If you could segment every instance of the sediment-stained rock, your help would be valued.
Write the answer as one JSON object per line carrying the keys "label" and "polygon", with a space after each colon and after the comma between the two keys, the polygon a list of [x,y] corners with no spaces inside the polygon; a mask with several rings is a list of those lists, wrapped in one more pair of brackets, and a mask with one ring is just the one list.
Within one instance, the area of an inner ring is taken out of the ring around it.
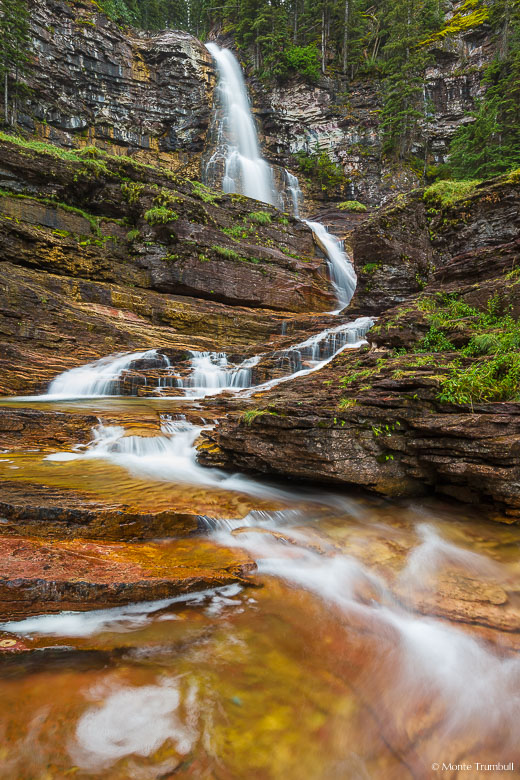
{"label": "sediment-stained rock", "polygon": [[198,515],[172,510],[147,510],[115,502],[101,502],[74,490],[60,489],[28,483],[12,483],[3,481],[0,502],[0,513],[1,519],[0,536],[23,535],[53,539],[78,538],[111,541],[130,541],[168,537],[174,538],[187,536],[203,529]]}
{"label": "sediment-stained rock", "polygon": [[4,616],[60,611],[64,609],[86,609],[94,607],[110,607],[135,601],[159,599],[211,587],[242,581],[255,566],[245,554],[198,540],[195,544],[186,540],[161,544],[133,545],[100,543],[77,541],[64,542],[52,541],[52,547],[41,541],[19,537],[1,537],[0,542],[0,613]]}

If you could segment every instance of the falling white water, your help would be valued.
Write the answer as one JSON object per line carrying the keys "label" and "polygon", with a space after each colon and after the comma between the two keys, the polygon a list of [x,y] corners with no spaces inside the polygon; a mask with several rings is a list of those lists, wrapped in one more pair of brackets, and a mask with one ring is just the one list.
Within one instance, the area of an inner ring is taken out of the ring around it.
{"label": "falling white water", "polygon": [[247,359],[237,366],[230,364],[226,353],[206,352],[200,352],[192,351],[191,372],[188,378],[181,381],[187,397],[198,398],[216,394],[226,389],[236,389],[249,388],[252,383],[252,369],[259,361],[261,356],[256,356]]}
{"label": "falling white water", "polygon": [[124,371],[129,370],[134,362],[145,359],[163,362],[164,358],[155,349],[140,352],[124,353],[102,358],[92,363],[72,369],[63,373],[52,381],[48,389],[47,400],[58,399],[68,399],[114,395],[119,394],[120,388],[119,381]]}
{"label": "falling white water", "polygon": [[[219,48],[215,43],[207,43],[206,47],[215,60],[219,74],[218,93],[223,116],[217,121],[217,147],[206,167],[206,177],[212,181],[222,179],[222,187],[225,192],[236,192],[283,208],[285,198],[276,190],[272,169],[260,155],[257,133],[251,111],[246,87],[239,64],[230,50]],[[304,221],[311,229],[328,260],[332,280],[340,308],[335,313],[339,313],[350,301],[356,288],[356,274],[338,239],[331,235],[321,223]],[[286,191],[289,195],[294,216],[298,217],[303,196],[297,177],[284,169]],[[218,169],[224,166],[223,178]]]}
{"label": "falling white water", "polygon": [[93,439],[83,451],[48,454],[44,460],[57,462],[77,460],[102,459],[121,467],[137,478],[200,486],[237,492],[256,497],[287,501],[295,501],[295,493],[258,482],[240,474],[230,475],[218,469],[201,467],[197,461],[195,443],[203,428],[183,420],[165,420],[162,426],[163,435],[146,437],[132,435],[127,436],[124,428],[120,426],[106,426],[101,424],[93,429]]}
{"label": "falling white water", "polygon": [[[348,339],[333,353],[328,357],[313,365],[309,359],[310,366],[307,368],[302,368],[288,375],[269,380],[244,392],[245,395],[251,395],[256,392],[269,390],[280,384],[296,378],[302,377],[320,370],[333,360],[334,357],[346,349],[354,349],[360,347],[366,342],[363,336],[373,324],[373,320],[369,318],[359,318],[355,321],[338,327],[337,332],[352,330],[357,333],[359,340],[351,343]],[[286,351],[287,357],[290,363],[294,358],[294,354],[298,352],[298,347],[305,349],[305,345],[317,338],[321,336],[327,338],[335,329],[328,329],[294,348]],[[311,355],[317,347],[313,345],[310,349]]]}
{"label": "falling white water", "polygon": [[309,368],[316,368],[318,364],[322,365],[333,357],[343,348],[357,348],[366,342],[364,337],[373,324],[373,320],[367,317],[359,318],[352,322],[340,325],[334,328],[327,329],[288,349],[283,351],[279,361],[284,365],[288,361],[292,375],[303,370],[304,364]]}
{"label": "falling white water", "polygon": [[[390,680],[385,677],[380,684],[386,688],[391,685],[413,718],[426,696],[433,704],[437,699],[440,719],[437,728],[444,740],[453,739],[454,733],[468,731],[476,738],[493,733],[509,741],[511,749],[518,743],[516,725],[520,718],[520,661],[518,657],[504,658],[487,647],[479,640],[452,625],[408,611],[397,602],[383,579],[353,557],[334,551],[320,554],[309,547],[313,540],[312,536],[305,541],[305,532],[286,532],[280,523],[281,515],[266,512],[258,525],[264,528],[276,527],[283,537],[246,530],[238,535],[231,534],[222,523],[214,536],[220,543],[245,549],[255,558],[259,574],[280,578],[311,592],[325,601],[329,610],[331,604],[376,635],[386,658],[394,658],[398,673]],[[462,567],[474,570],[476,560],[468,556],[467,551],[446,542],[450,555]]]}
{"label": "falling white water", "polygon": [[289,196],[292,213],[296,218],[300,218],[300,206],[303,201],[303,194],[299,184],[298,178],[285,169],[286,186],[286,190]]}
{"label": "falling white water", "polygon": [[318,243],[328,258],[331,277],[338,300],[339,306],[337,313],[341,311],[349,304],[356,289],[357,279],[353,266],[348,260],[342,247],[341,243],[336,237],[329,233],[321,223],[304,220],[311,229],[315,235]]}
{"label": "falling white water", "polygon": [[277,202],[271,168],[260,155],[256,130],[241,69],[236,59],[229,50],[219,48],[215,43],[207,43],[206,47],[216,61],[220,76],[217,91],[223,114],[218,126],[218,142],[216,151],[208,164],[210,170],[224,160],[223,191],[228,192],[237,192],[273,205]]}

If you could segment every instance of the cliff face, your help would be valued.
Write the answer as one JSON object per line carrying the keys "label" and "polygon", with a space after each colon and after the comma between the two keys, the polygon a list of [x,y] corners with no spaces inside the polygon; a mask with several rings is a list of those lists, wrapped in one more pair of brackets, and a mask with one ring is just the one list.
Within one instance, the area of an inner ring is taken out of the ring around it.
{"label": "cliff face", "polygon": [[214,76],[209,55],[203,45],[186,32],[168,31],[154,35],[123,30],[106,18],[93,1],[83,0],[72,4],[57,0],[33,1],[29,2],[35,57],[28,83],[33,92],[18,120],[25,129],[61,146],[78,147],[92,144],[119,154],[131,154],[138,159],[175,169],[185,165],[194,174],[198,171],[197,155],[202,149],[209,121]]}
{"label": "cliff face", "polygon": [[[341,165],[347,178],[346,190],[342,194],[343,198],[356,199],[368,205],[377,205],[397,192],[409,191],[420,182],[411,168],[390,163],[382,156],[382,137],[379,114],[381,108],[380,91],[380,76],[359,78],[347,84],[339,80],[323,79],[314,87],[296,80],[282,87],[266,90],[255,80],[252,85],[257,113],[262,121],[268,155],[272,161],[289,168],[294,167],[294,160],[290,155],[301,150],[312,153],[317,147],[328,152],[332,160]],[[424,102],[426,118],[422,125],[421,137],[417,139],[417,151],[424,155],[423,144],[426,137],[429,160],[436,164],[446,160],[451,139],[458,127],[468,121],[468,114],[485,91],[481,81],[482,70],[493,58],[495,51],[489,28],[481,26],[451,35],[430,46],[431,62],[426,69]],[[324,196],[311,184],[307,194],[318,203]],[[452,15],[463,4],[456,0],[452,4]]]}
{"label": "cliff face", "polygon": [[[80,0],[71,4],[58,0],[31,1],[31,21],[36,57],[28,85],[34,90],[19,119],[25,130],[67,147],[95,146],[176,170],[183,168],[192,178],[200,174],[200,161],[207,139],[215,75],[211,59],[205,47],[188,33],[169,31],[154,35],[121,29],[106,18],[92,0]],[[347,83],[327,77],[314,86],[297,79],[268,90],[254,78],[248,80],[254,108],[264,142],[264,152],[272,164],[295,170],[294,152],[325,150],[345,171],[346,185],[334,195],[341,199],[356,199],[368,205],[377,205],[397,192],[408,191],[419,183],[413,169],[389,163],[383,158],[380,119],[380,76],[374,75]],[[445,161],[451,137],[482,94],[481,73],[495,53],[489,29],[486,25],[452,34],[431,46],[431,63],[426,70],[425,119],[416,151],[423,155],[423,139],[427,138],[428,159],[436,164]],[[310,212],[328,195],[300,176]],[[452,4],[454,13],[461,4],[456,0]]]}
{"label": "cliff face", "polygon": [[267,206],[257,215],[258,203],[238,195],[224,195],[164,170],[151,168],[124,157],[106,155],[94,149],[73,153],[29,142],[0,142],[0,253],[2,276],[0,287],[0,328],[2,381],[0,394],[41,390],[51,378],[73,363],[79,364],[123,349],[168,348],[179,351],[190,349],[215,350],[230,349],[243,356],[260,351],[260,346],[281,330],[281,321],[307,311],[330,311],[336,300],[327,275],[327,264],[315,246],[310,229]]}

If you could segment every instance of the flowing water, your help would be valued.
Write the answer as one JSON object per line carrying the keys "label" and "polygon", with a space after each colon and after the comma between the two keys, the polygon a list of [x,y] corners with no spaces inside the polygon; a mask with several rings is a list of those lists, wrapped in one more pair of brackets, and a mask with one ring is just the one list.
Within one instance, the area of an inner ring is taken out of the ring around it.
{"label": "flowing water", "polygon": [[[238,401],[321,368],[342,350],[359,348],[373,321],[363,317],[327,329],[270,356],[278,364],[279,376],[255,385],[254,373],[266,356],[260,355],[233,362],[225,352],[190,352],[184,371],[156,350],[113,356],[62,374],[50,385],[48,395],[2,402],[18,407],[97,416],[89,443],[38,445],[0,453],[0,478],[11,486],[97,502],[98,506],[145,512],[174,511],[197,516],[198,536],[153,538],[133,552],[160,566],[193,554],[208,568],[216,555],[245,556],[257,566],[246,580],[182,595],[108,608],[40,614],[35,600],[24,614],[7,615],[0,625],[0,648],[22,647],[23,653],[0,653],[0,776],[3,780],[106,779],[308,780],[503,776],[503,772],[477,766],[520,764],[520,529],[484,521],[479,511],[430,499],[393,503],[347,491],[275,482],[198,465],[194,443],[223,411],[225,398],[210,398],[226,389]],[[270,173],[258,163],[260,155],[240,72],[231,54],[211,48],[229,84],[220,86],[230,125],[244,123],[245,140],[237,136],[226,172],[228,187],[239,188],[255,168],[261,187],[270,186]],[[123,382],[144,366],[163,372],[155,390],[176,386],[182,395],[175,398],[118,397]],[[346,272],[341,246],[318,225],[312,228],[331,258],[337,253],[337,277],[331,274],[342,306],[356,280]],[[23,555],[23,539],[12,555]],[[294,181],[293,205],[299,202]]]}
{"label": "flowing water", "polygon": [[[273,171],[261,155],[253,116],[251,112],[247,90],[239,64],[231,51],[208,42],[207,47],[215,61],[219,76],[217,88],[219,109],[216,113],[216,148],[206,167],[206,177],[211,183],[220,182],[225,192],[235,192],[282,208],[289,205],[295,217],[299,217],[303,196],[297,177],[283,169],[283,191],[279,192],[275,185]],[[331,277],[339,304],[338,314],[348,305],[355,291],[356,277],[352,264],[347,257],[340,242],[326,230],[322,223],[305,221],[315,235],[316,242],[327,258]]]}

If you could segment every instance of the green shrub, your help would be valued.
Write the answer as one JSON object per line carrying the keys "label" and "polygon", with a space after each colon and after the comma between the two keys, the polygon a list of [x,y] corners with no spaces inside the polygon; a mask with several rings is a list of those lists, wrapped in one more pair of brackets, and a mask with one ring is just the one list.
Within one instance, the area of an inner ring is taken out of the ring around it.
{"label": "green shrub", "polygon": [[303,151],[297,152],[296,156],[299,168],[303,173],[311,179],[315,179],[321,187],[323,191],[345,184],[346,180],[343,170],[340,166],[332,162],[327,152],[316,149],[315,153],[309,154]]}
{"label": "green shrub", "polygon": [[471,196],[481,182],[480,180],[457,181],[447,180],[439,180],[427,188],[424,193],[424,200],[430,207],[438,209],[452,206],[458,201]]}
{"label": "green shrub", "polygon": [[285,62],[287,70],[299,74],[309,81],[314,82],[318,80],[320,75],[320,59],[318,50],[314,44],[310,44],[306,46],[300,46],[294,45],[287,48],[285,52]]}
{"label": "green shrub", "polygon": [[257,224],[264,226],[270,225],[272,221],[271,215],[267,212],[263,211],[253,212],[249,214],[249,220]]}
{"label": "green shrub", "polygon": [[435,352],[450,351],[454,349],[453,345],[443,332],[439,330],[432,324],[429,331],[417,344],[414,351],[419,352]]}
{"label": "green shrub", "polygon": [[129,242],[133,242],[140,237],[140,231],[137,229],[135,229],[128,232],[126,237]]}
{"label": "green shrub", "polygon": [[155,207],[147,211],[144,215],[145,221],[152,226],[157,225],[163,225],[178,219],[178,214],[171,210],[163,206],[159,207]]}
{"label": "green shrub", "polygon": [[339,203],[337,207],[341,210],[350,212],[361,213],[367,211],[367,206],[363,204],[356,200],[346,201]]}
{"label": "green shrub", "polygon": [[441,401],[460,404],[466,404],[476,402],[494,402],[511,400],[515,401],[520,400],[520,355],[516,353],[509,353],[478,361],[465,369],[454,368],[444,380],[441,391],[438,396]]}

